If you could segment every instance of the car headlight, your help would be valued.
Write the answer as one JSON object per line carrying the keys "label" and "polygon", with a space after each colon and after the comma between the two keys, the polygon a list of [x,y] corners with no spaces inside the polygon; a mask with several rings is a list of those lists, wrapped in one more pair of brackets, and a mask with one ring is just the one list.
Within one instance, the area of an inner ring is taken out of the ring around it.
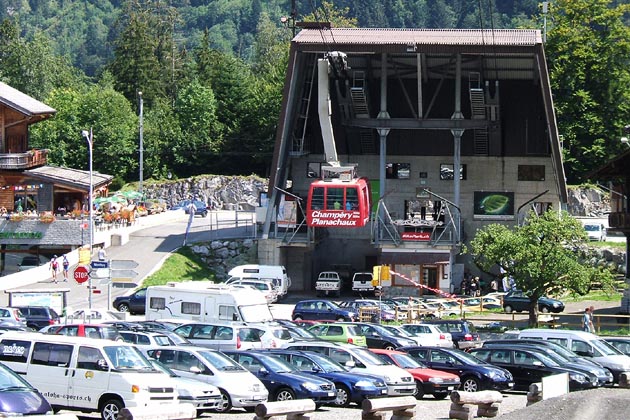
{"label": "car headlight", "polygon": [[554,302],[553,305],[553,307],[559,307],[560,305],[560,303],[558,302]]}
{"label": "car headlight", "polygon": [[575,381],[583,383],[583,382],[587,382],[587,379],[585,375],[574,373],[570,373],[572,374],[569,374],[570,379],[574,380]]}
{"label": "car headlight", "polygon": [[487,376],[492,379],[500,379],[502,375],[499,372],[492,370],[487,373]]}
{"label": "car headlight", "polygon": [[443,378],[433,377],[431,378],[429,378],[429,382],[434,383],[442,383],[444,382]]}
{"label": "car headlight", "polygon": [[302,382],[302,387],[310,391],[315,391],[319,390],[319,386],[311,382],[304,382],[303,384]]}
{"label": "car headlight", "polygon": [[384,376],[383,379],[384,379],[386,383],[388,383],[392,381],[392,378],[388,376]]}
{"label": "car headlight", "polygon": [[373,385],[370,381],[366,380],[361,380],[355,383],[355,387],[361,388],[372,387]]}

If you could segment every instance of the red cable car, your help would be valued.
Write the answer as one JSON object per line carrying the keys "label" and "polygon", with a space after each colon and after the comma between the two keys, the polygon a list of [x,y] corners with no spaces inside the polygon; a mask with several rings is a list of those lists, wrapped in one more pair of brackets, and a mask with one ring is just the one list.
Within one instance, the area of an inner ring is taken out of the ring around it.
{"label": "red cable car", "polygon": [[369,183],[367,178],[354,178],[346,181],[338,178],[330,180],[320,180],[313,182],[310,186],[307,202],[307,226],[312,227],[331,227],[350,228],[363,227],[369,222],[371,208]]}

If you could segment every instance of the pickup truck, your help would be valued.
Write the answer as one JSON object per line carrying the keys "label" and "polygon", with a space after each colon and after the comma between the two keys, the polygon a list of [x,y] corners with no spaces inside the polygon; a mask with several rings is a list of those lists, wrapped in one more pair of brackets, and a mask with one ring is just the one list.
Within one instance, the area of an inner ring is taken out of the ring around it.
{"label": "pickup truck", "polygon": [[358,272],[353,275],[352,284],[352,291],[360,293],[363,292],[374,292],[375,288],[372,284],[373,274],[369,272]]}
{"label": "pickup truck", "polygon": [[318,276],[315,288],[318,296],[340,296],[341,286],[341,279],[338,273],[331,271],[321,272]]}

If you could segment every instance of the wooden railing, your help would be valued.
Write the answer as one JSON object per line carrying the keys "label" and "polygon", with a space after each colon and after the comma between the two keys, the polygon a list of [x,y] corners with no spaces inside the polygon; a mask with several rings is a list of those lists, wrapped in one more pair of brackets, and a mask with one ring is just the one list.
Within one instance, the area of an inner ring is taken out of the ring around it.
{"label": "wooden railing", "polygon": [[49,152],[49,149],[34,149],[29,151],[20,153],[0,153],[0,169],[27,169],[45,165],[47,162],[47,156]]}

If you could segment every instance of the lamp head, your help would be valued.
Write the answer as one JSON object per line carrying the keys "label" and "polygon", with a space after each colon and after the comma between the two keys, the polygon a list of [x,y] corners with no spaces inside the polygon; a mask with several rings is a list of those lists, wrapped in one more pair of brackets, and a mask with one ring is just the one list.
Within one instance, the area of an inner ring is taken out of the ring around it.
{"label": "lamp head", "polygon": [[630,140],[626,137],[621,137],[621,140],[620,138],[621,143],[626,144],[624,145],[630,146]]}
{"label": "lamp head", "polygon": [[81,133],[84,138],[88,139],[89,137],[89,132],[86,130],[82,130],[82,132]]}

